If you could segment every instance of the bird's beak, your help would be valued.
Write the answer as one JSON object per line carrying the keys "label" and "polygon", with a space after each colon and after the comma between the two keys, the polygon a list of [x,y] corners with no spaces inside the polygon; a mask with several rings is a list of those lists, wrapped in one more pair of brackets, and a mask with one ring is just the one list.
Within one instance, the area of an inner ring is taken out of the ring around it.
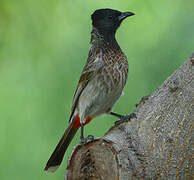
{"label": "bird's beak", "polygon": [[130,16],[136,15],[132,12],[122,12],[120,16],[118,17],[119,19],[119,21],[121,21]]}

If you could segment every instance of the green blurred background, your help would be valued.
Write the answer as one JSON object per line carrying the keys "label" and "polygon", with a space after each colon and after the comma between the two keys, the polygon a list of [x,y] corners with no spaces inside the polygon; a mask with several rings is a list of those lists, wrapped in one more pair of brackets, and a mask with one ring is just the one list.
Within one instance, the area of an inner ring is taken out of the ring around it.
{"label": "green blurred background", "polygon": [[[121,97],[119,102],[115,105],[115,112],[124,113],[129,113],[135,108],[135,104],[138,103],[142,96],[150,94],[161,85],[163,81],[181,65],[191,54],[194,50],[194,0],[181,0],[161,1],[149,0],[145,1],[129,0],[106,0],[102,1],[96,0],[58,0],[54,1],[42,0],[1,0],[0,3],[0,144],[0,179],[3,180],[43,179],[47,180],[56,179],[63,179],[65,171],[67,159],[71,152],[74,145],[79,142],[79,133],[74,141],[69,148],[62,165],[56,173],[52,174],[46,174],[43,170],[45,164],[67,125],[72,99],[76,85],[83,67],[85,63],[90,46],[89,42],[90,40],[91,24],[90,16],[95,9],[107,7],[123,11],[134,11],[136,15],[125,20],[121,26],[117,33],[117,40],[128,58],[130,68],[128,81],[124,91],[125,95]],[[107,130],[114,124],[115,118],[105,115],[94,120],[86,127],[86,134],[93,134],[97,137],[102,137]]]}

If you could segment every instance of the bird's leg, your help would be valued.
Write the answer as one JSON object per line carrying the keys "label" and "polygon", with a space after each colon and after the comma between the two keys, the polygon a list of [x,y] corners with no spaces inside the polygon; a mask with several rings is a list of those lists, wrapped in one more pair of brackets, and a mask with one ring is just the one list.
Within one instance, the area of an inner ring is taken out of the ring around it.
{"label": "bird's leg", "polygon": [[81,123],[81,135],[80,136],[81,144],[85,144],[90,141],[93,141],[94,140],[94,136],[92,135],[88,135],[88,137],[86,138],[84,138],[84,125],[85,124]]}
{"label": "bird's leg", "polygon": [[81,123],[81,135],[80,136],[81,144],[85,144],[86,142],[85,143],[84,132],[84,125],[85,124]]}
{"label": "bird's leg", "polygon": [[117,121],[116,120],[115,125],[121,124],[121,123],[130,121],[131,118],[137,118],[135,113],[131,113],[130,115],[121,115],[117,113],[111,112],[110,111],[110,115],[115,116],[121,119]]}

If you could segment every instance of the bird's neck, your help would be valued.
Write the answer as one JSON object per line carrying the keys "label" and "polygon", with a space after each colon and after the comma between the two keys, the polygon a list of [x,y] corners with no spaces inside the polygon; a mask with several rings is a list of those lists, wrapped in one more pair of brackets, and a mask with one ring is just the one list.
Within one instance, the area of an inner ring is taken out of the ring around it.
{"label": "bird's neck", "polygon": [[104,46],[109,46],[111,48],[116,50],[120,50],[120,48],[117,42],[115,37],[115,33],[114,32],[112,33],[107,32],[103,31],[105,32],[101,31],[101,32],[94,27],[93,28],[91,34],[91,43],[92,45],[100,47],[106,45]]}

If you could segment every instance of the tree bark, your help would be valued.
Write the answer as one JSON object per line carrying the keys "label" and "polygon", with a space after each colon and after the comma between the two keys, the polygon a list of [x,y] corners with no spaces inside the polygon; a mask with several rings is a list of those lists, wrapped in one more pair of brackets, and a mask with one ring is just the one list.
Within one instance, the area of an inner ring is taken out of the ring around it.
{"label": "tree bark", "polygon": [[103,138],[97,139],[83,146],[79,145],[75,148],[69,160],[65,177],[65,179],[72,180],[119,180],[142,179],[151,179],[155,180],[162,179],[173,179],[192,180],[193,166],[192,167],[193,158],[193,141],[194,135],[193,131],[194,109],[194,53],[185,63],[164,82],[160,88],[155,91],[152,95],[144,97],[138,105],[134,112],[137,117],[132,119],[128,122],[117,124],[108,131]]}

